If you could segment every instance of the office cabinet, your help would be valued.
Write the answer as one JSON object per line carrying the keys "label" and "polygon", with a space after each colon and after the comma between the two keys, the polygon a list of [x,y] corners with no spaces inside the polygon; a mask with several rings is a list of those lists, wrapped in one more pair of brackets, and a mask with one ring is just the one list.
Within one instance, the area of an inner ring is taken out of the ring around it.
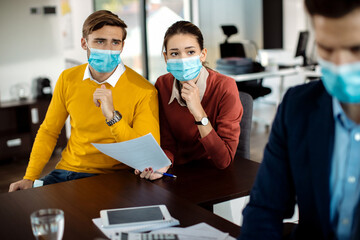
{"label": "office cabinet", "polygon": [[[30,154],[35,137],[40,126],[45,117],[46,112],[51,99],[42,99],[40,100],[12,101],[0,103],[0,161],[16,158],[28,158]],[[59,137],[56,148],[64,148],[67,142],[65,128],[63,128]]]}

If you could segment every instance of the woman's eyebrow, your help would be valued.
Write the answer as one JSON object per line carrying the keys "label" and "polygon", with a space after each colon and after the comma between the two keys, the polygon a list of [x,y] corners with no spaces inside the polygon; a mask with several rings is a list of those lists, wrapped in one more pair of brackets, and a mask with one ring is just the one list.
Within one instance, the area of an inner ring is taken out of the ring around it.
{"label": "woman's eyebrow", "polygon": [[[168,50],[172,51],[177,51],[180,49],[178,48],[172,48]],[[191,49],[196,47],[194,46],[187,46],[189,47],[185,47],[185,49]]]}

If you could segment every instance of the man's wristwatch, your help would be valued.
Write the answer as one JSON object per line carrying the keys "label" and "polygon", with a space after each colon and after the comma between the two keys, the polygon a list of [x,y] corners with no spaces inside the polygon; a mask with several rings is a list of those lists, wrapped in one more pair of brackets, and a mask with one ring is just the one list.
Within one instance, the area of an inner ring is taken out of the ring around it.
{"label": "man's wristwatch", "polygon": [[114,115],[112,119],[108,121],[106,120],[105,120],[108,126],[111,126],[118,122],[122,119],[122,115],[117,111],[116,110],[112,113],[114,113]]}
{"label": "man's wristwatch", "polygon": [[195,121],[196,126],[197,125],[201,125],[206,126],[209,122],[208,118],[206,117],[204,117],[200,120],[202,121]]}

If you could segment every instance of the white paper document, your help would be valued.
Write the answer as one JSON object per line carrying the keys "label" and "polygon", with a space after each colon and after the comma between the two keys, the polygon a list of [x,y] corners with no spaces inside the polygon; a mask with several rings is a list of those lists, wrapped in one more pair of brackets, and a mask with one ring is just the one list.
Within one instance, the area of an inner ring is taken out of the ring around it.
{"label": "white paper document", "polygon": [[135,169],[142,171],[146,168],[151,167],[155,170],[171,165],[170,161],[159,145],[154,138],[151,133],[147,134],[147,135],[134,139],[127,141],[115,143],[104,144],[100,144],[92,143],[98,150],[107,155]]}
{"label": "white paper document", "polygon": [[168,234],[172,233],[173,234],[177,234],[179,240],[235,240],[235,238],[234,238],[227,233],[225,233],[205,223],[200,223],[186,228],[174,227],[157,230],[150,232],[153,233],[163,233]]}
{"label": "white paper document", "polygon": [[205,223],[200,223],[186,228],[176,227],[169,227],[179,225],[179,221],[175,219],[171,220],[168,224],[164,223],[160,224],[161,225],[151,224],[147,225],[121,228],[122,227],[106,228],[102,227],[101,217],[100,218],[92,219],[94,224],[110,239],[118,239],[122,232],[131,232],[133,233],[154,230],[149,233],[176,234],[180,240],[236,240],[227,233],[225,233]]}

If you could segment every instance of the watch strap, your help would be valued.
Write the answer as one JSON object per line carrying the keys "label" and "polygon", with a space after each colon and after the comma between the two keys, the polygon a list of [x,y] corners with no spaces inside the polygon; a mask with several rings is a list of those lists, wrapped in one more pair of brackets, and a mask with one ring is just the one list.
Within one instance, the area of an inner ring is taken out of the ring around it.
{"label": "watch strap", "polygon": [[112,119],[108,121],[106,119],[106,124],[109,126],[111,126],[118,122],[122,119],[122,115],[117,111],[116,110],[112,113],[114,113],[114,115]]}

